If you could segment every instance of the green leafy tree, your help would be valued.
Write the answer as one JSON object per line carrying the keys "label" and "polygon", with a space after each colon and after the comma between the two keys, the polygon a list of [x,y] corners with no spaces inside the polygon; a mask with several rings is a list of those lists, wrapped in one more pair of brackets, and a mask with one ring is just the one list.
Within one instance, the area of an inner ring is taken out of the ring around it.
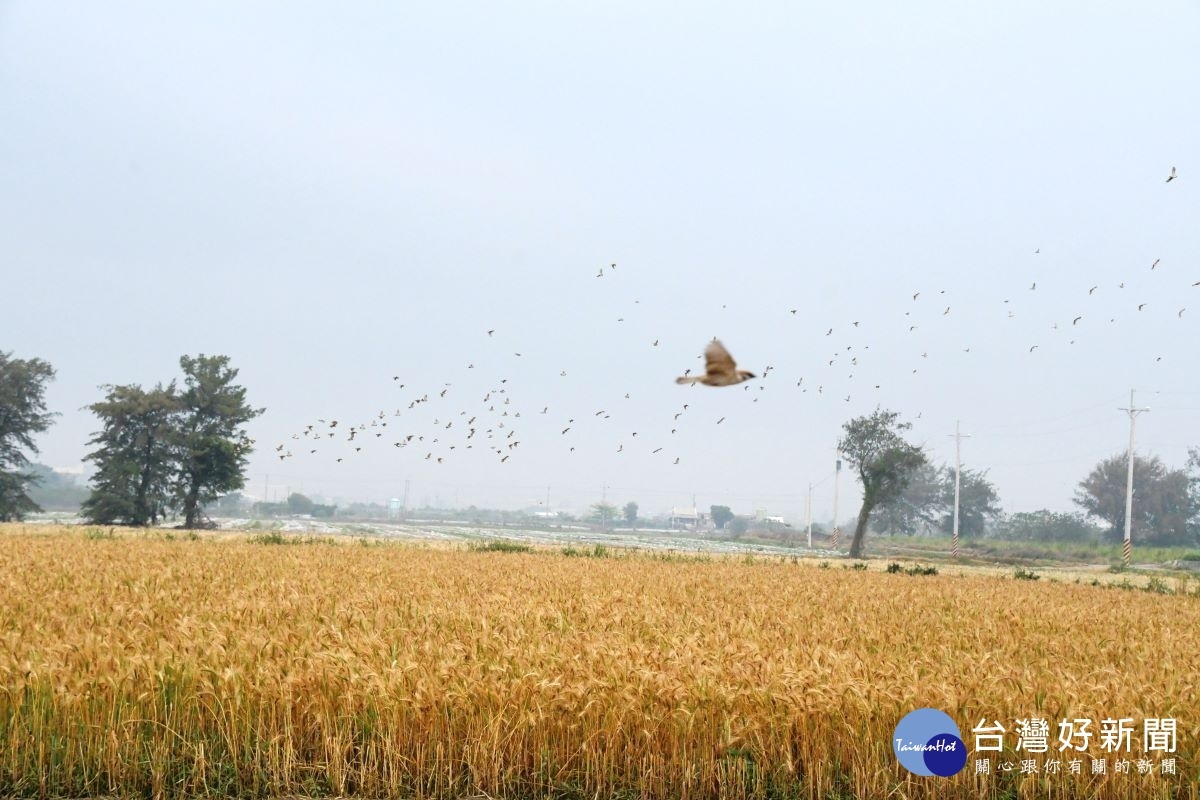
{"label": "green leafy tree", "polygon": [[312,515],[316,504],[311,499],[304,495],[299,493],[291,493],[287,499],[287,506],[290,514],[301,515]]}
{"label": "green leafy tree", "polygon": [[1188,449],[1188,459],[1185,467],[1188,479],[1189,494],[1195,501],[1195,512],[1189,521],[1188,526],[1189,535],[1192,540],[1200,542],[1200,447],[1193,447]]}
{"label": "green leafy tree", "polygon": [[173,383],[165,387],[160,384],[148,392],[137,385],[107,386],[105,399],[88,407],[101,420],[102,428],[88,443],[97,447],[85,457],[96,465],[96,471],[92,478],[92,491],[80,509],[86,519],[99,524],[155,525],[167,514],[173,499],[173,486],[178,467],[179,399]]}
{"label": "green leafy tree", "polygon": [[283,516],[288,514],[288,506],[286,502],[277,502],[257,501],[251,507],[251,514],[257,517],[274,517]]}
{"label": "green leafy tree", "polygon": [[914,473],[926,463],[926,456],[920,448],[905,441],[900,434],[910,428],[912,424],[899,422],[899,413],[877,409],[871,416],[854,418],[843,425],[844,434],[838,444],[838,450],[858,473],[863,487],[863,500],[849,554],[853,558],[861,558],[864,540],[871,513],[879,504],[889,502],[902,493]]}
{"label": "green leafy tree", "polygon": [[747,532],[749,527],[749,522],[745,517],[733,516],[727,523],[727,529],[731,538],[739,538]]}
{"label": "green leafy tree", "polygon": [[624,506],[623,511],[624,517],[627,524],[632,527],[635,526],[638,520],[638,512],[639,508],[636,502],[631,501]]}
{"label": "green leafy tree", "polygon": [[[961,469],[960,476],[959,528],[961,537],[982,538],[989,522],[996,520],[1002,512],[995,486],[987,479],[987,471]],[[939,523],[940,530],[950,536],[953,532],[954,488],[954,471],[948,468],[944,471],[944,479],[942,487],[942,513]]]}
{"label": "green leafy tree", "polygon": [[27,492],[37,479],[35,474],[24,469],[30,464],[26,451],[36,454],[38,450],[33,440],[34,434],[47,430],[55,414],[48,412],[45,402],[45,385],[54,378],[55,372],[50,364],[40,359],[15,359],[10,352],[0,351],[0,521],[20,520],[28,513],[41,510]]}
{"label": "green leafy tree", "polygon": [[[938,527],[942,516],[948,507],[945,495],[947,469],[927,463],[914,470],[907,484],[900,493],[877,504],[870,529],[880,534],[909,536],[928,533]],[[950,503],[953,498],[953,473],[949,474],[951,490]]]}
{"label": "green leafy tree", "polygon": [[244,514],[252,505],[248,498],[240,492],[233,492],[220,496],[210,507],[206,508],[206,513],[211,510],[222,516],[232,516]]}
{"label": "green leafy tree", "polygon": [[1014,513],[1000,519],[997,523],[992,534],[995,538],[1026,541],[1096,542],[1103,529],[1089,523],[1081,513],[1061,513],[1044,510]]}
{"label": "green leafy tree", "polygon": [[29,488],[29,496],[38,506],[48,511],[61,511],[78,512],[82,504],[90,494],[87,488],[79,483],[75,476],[58,472],[43,464],[35,463],[29,467],[34,479]]}
{"label": "green leafy tree", "polygon": [[177,501],[184,518],[184,527],[191,529],[199,525],[203,507],[221,495],[244,488],[244,471],[252,445],[242,426],[262,413],[264,409],[255,409],[246,404],[246,389],[233,383],[239,371],[230,367],[228,356],[206,356],[202,354],[196,357],[183,356],[180,360],[185,386],[180,396],[181,418],[179,443],[180,469],[176,490]]}
{"label": "green leafy tree", "polygon": [[613,519],[617,517],[618,511],[617,507],[604,503],[596,503],[591,506],[589,520],[607,527]]}
{"label": "green leafy tree", "polygon": [[710,506],[710,516],[717,530],[724,530],[726,525],[733,520],[735,516],[729,506],[718,505]]}
{"label": "green leafy tree", "polygon": [[[1158,457],[1142,458],[1135,456],[1133,475],[1133,512],[1131,535],[1135,541],[1156,546],[1190,545],[1196,542],[1194,521],[1200,508],[1200,497],[1186,469],[1168,469]],[[1128,463],[1126,454],[1118,454],[1100,462],[1079,485],[1074,501],[1086,514],[1108,523],[1105,538],[1116,543],[1124,538],[1126,484]]]}

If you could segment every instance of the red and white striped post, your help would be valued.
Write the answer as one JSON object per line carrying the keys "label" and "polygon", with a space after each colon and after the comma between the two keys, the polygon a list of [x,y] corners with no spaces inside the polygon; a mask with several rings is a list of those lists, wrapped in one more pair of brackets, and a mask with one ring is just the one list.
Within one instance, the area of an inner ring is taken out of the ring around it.
{"label": "red and white striped post", "polygon": [[833,505],[833,529],[831,543],[832,549],[836,551],[840,545],[840,526],[838,520],[839,477],[842,463],[840,459],[836,459]]}

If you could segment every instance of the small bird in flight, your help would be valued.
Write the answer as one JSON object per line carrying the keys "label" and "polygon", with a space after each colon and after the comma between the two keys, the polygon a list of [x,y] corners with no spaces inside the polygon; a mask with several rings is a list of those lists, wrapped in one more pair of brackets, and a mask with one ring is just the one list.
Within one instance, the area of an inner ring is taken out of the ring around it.
{"label": "small bird in flight", "polygon": [[1098,287],[1098,285],[1091,287],[1088,292],[1089,296],[1090,294],[1091,296]]}
{"label": "small bird in flight", "polygon": [[1154,270],[1157,266],[1161,259],[1156,259],[1151,266],[1150,270]]}
{"label": "small bird in flight", "polygon": [[1082,316],[1077,316],[1077,317],[1073,319],[1072,324],[1075,325],[1082,319]]}
{"label": "small bird in flight", "polygon": [[1165,181],[1168,183],[1177,178],[1176,166],[1172,166],[1168,177]]}
{"label": "small bird in flight", "polygon": [[1144,303],[1143,303],[1138,305],[1138,311],[1140,311],[1148,304]]}
{"label": "small bird in flight", "polygon": [[723,386],[734,385],[756,377],[755,373],[737,369],[736,364],[731,356],[719,340],[714,339],[705,349],[704,356],[706,363],[706,371],[704,375],[696,377],[685,375],[676,378],[676,384],[690,384],[701,383],[708,386]]}

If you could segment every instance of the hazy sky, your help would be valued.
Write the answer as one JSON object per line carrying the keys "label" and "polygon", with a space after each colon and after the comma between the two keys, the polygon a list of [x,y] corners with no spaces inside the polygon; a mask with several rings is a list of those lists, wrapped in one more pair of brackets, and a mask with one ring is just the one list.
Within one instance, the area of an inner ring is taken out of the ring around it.
{"label": "hazy sky", "polygon": [[[952,461],[955,418],[962,419],[964,465],[989,470],[1007,510],[1068,509],[1075,485],[1097,460],[1126,447],[1128,389],[1153,411],[1139,420],[1139,448],[1182,466],[1188,446],[1200,445],[1200,225],[1200,107],[1196,102],[1200,8],[1194,3],[997,2],[891,3],[637,3],[0,3],[0,349],[50,361],[59,372],[47,400],[63,416],[39,441],[46,464],[78,468],[97,420],[82,407],[101,398],[100,384],[170,381],[183,354],[229,354],[261,416],[247,490],[383,499],[411,484],[410,501],[515,506],[541,500],[578,509],[600,498],[638,501],[646,513],[696,502],[801,517],[810,480],[817,519],[830,514],[834,449],[843,421],[881,406],[902,412],[936,461]],[[762,379],[722,390],[673,384],[714,335]],[[354,426],[384,411],[388,427],[311,443],[289,437],[320,418]],[[858,493],[843,474],[841,517],[853,514]],[[397,449],[402,434],[427,437]]]}

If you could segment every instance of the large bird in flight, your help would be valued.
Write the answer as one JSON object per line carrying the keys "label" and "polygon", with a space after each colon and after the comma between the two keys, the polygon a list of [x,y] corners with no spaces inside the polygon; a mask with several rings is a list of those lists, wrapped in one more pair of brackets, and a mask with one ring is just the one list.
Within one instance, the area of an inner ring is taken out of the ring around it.
{"label": "large bird in flight", "polygon": [[675,379],[677,384],[690,384],[701,383],[708,386],[726,386],[739,384],[751,378],[757,377],[754,373],[743,370],[738,370],[732,357],[719,340],[714,339],[705,349],[704,354],[706,365],[705,375],[695,376],[684,375]]}

